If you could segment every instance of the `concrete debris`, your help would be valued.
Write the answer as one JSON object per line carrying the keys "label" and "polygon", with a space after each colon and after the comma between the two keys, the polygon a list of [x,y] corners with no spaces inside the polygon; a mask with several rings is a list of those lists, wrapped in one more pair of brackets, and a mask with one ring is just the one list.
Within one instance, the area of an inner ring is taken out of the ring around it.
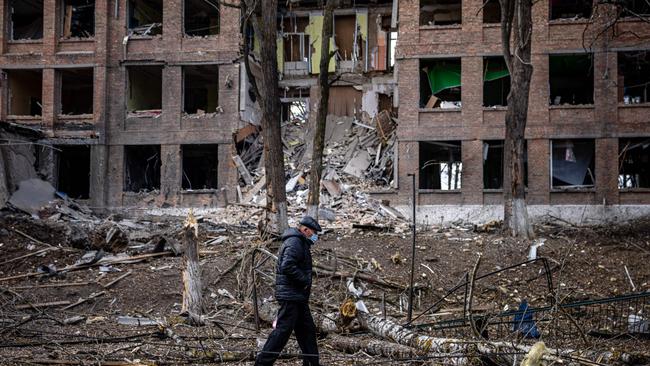
{"label": "concrete debris", "polygon": [[9,201],[10,204],[20,210],[30,214],[33,216],[38,216],[38,212],[56,197],[54,197],[55,190],[50,183],[44,181],[39,179],[29,179],[24,181],[20,182],[18,190],[14,192]]}
{"label": "concrete debris", "polygon": [[142,317],[122,316],[118,316],[116,320],[118,324],[122,325],[137,326],[152,326],[159,325],[161,322],[157,320]]}

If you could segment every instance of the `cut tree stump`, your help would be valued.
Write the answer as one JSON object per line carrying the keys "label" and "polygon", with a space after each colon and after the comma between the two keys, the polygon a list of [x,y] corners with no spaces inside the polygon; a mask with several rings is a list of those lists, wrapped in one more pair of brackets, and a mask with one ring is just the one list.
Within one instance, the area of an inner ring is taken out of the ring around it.
{"label": "cut tree stump", "polygon": [[181,314],[186,315],[188,324],[195,325],[203,325],[204,321],[201,316],[202,314],[202,291],[201,270],[199,262],[198,239],[198,223],[191,210],[185,221],[183,228],[183,244],[184,248],[182,277],[183,283],[183,290]]}

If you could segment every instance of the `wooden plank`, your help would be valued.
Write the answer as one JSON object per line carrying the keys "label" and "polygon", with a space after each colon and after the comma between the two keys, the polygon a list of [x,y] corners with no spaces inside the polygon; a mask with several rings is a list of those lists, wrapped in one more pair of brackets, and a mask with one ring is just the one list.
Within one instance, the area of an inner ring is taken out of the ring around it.
{"label": "wooden plank", "polygon": [[64,32],[63,36],[66,38],[70,38],[71,36],[71,30],[72,18],[73,6],[69,5],[67,5],[65,10],[64,27]]}
{"label": "wooden plank", "polygon": [[56,301],[52,302],[42,303],[27,304],[17,305],[16,308],[18,310],[31,309],[47,307],[52,307],[65,305],[69,305],[71,301]]}
{"label": "wooden plank", "polygon": [[252,185],[253,181],[252,177],[249,172],[239,155],[236,155],[232,157],[232,158],[236,165],[242,177],[247,185]]}

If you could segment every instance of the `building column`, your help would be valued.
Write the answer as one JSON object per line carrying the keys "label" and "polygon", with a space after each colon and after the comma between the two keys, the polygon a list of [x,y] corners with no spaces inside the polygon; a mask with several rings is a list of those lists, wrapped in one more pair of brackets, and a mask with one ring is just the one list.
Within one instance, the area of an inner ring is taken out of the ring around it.
{"label": "building column", "polygon": [[60,91],[58,87],[57,76],[56,70],[52,68],[45,68],[42,72],[42,123],[45,130],[52,134],[54,130],[54,126],[56,122],[56,115],[58,111],[58,95]]}
{"label": "building column", "polygon": [[218,187],[219,191],[218,198],[219,205],[225,205],[232,202],[237,202],[237,197],[236,188],[239,178],[237,169],[232,161],[232,157],[235,153],[233,144],[218,144]]}
{"label": "building column", "polygon": [[161,145],[161,159],[162,163],[161,170],[161,197],[164,203],[175,205],[179,202],[181,187],[182,168],[181,145]]}
{"label": "building column", "polygon": [[595,183],[597,203],[608,204],[618,204],[619,200],[618,189],[618,175],[619,171],[618,166],[618,138],[603,138],[595,140]]}
{"label": "building column", "polygon": [[550,148],[548,139],[531,139],[527,141],[528,149],[528,184],[527,203],[530,205],[546,205],[550,203]]}
{"label": "building column", "polygon": [[165,66],[163,69],[162,84],[162,95],[163,125],[172,130],[180,130],[180,122],[183,105],[183,85],[182,66]]}
{"label": "building column", "polygon": [[462,158],[461,190],[462,194],[462,200],[463,204],[483,204],[483,144],[481,140],[467,140],[462,142],[461,150]]}

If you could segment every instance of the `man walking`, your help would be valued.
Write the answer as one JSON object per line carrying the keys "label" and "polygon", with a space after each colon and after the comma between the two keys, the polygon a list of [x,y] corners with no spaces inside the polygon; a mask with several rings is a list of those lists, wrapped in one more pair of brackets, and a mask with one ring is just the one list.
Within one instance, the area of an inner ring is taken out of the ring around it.
{"label": "man walking", "polygon": [[310,366],[319,366],[319,360],[315,326],[308,304],[312,281],[312,260],[310,248],[317,240],[317,232],[321,232],[321,227],[315,219],[310,216],[305,216],[300,222],[298,228],[287,229],[282,236],[283,244],[279,251],[276,273],[276,285],[275,296],[280,306],[278,313],[276,327],[269,336],[262,350],[257,356],[255,364],[261,366],[272,365],[279,356],[293,330],[303,355],[303,365]]}

